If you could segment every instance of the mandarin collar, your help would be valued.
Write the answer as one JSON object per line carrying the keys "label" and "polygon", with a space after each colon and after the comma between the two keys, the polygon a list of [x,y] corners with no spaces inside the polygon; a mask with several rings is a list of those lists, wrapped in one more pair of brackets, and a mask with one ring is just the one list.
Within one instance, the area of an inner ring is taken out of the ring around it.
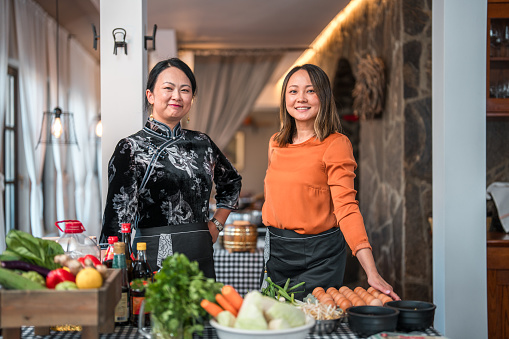
{"label": "mandarin collar", "polygon": [[181,135],[182,135],[182,131],[180,122],[175,126],[173,130],[167,125],[161,122],[154,119],[148,119],[145,125],[145,129],[147,129],[152,133],[154,133],[164,138],[169,139],[171,138],[174,139]]}

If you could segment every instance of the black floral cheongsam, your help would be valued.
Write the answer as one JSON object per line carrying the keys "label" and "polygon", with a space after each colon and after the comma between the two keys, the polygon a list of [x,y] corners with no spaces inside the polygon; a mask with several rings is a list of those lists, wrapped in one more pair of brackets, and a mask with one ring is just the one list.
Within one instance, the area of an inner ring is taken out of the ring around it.
{"label": "black floral cheongsam", "polygon": [[[209,200],[214,182],[216,193],[216,208],[237,209],[241,187],[241,177],[226,157],[207,135],[196,131],[182,129],[179,123],[172,131],[169,126],[155,120],[147,120],[144,128],[138,132],[119,141],[108,165],[108,190],[100,242],[106,242],[107,236],[120,236],[121,223],[130,223],[136,230],[136,240],[147,242],[147,255],[153,271],[161,266],[161,261],[167,256],[195,245],[196,239],[187,238],[177,239],[183,233],[197,233],[191,226],[196,224],[203,225],[202,230],[210,239],[210,251],[213,251],[210,233],[204,228],[209,219]],[[160,236],[156,242],[145,241],[155,236]],[[157,253],[157,258],[151,258],[151,252]],[[174,248],[178,239],[180,250]],[[141,234],[148,239],[138,239]]]}

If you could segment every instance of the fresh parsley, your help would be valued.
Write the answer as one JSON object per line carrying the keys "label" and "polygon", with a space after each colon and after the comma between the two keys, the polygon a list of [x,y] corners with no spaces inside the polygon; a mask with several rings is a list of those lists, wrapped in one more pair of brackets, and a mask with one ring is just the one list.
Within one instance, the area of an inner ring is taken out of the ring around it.
{"label": "fresh parsley", "polygon": [[194,332],[203,333],[203,321],[208,318],[208,313],[199,305],[202,299],[215,301],[215,295],[219,293],[223,284],[216,282],[212,279],[204,277],[203,273],[199,268],[197,262],[192,262],[183,254],[176,253],[164,260],[161,270],[154,277],[154,282],[146,286],[146,305],[151,314],[153,325],[152,331],[165,335],[176,335],[183,333],[183,339],[191,339]]}

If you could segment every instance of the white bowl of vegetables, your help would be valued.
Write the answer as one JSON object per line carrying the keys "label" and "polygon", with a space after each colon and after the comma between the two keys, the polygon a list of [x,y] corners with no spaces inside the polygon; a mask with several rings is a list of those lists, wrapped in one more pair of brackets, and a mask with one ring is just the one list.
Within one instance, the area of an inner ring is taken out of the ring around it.
{"label": "white bowl of vegetables", "polygon": [[231,339],[246,338],[254,339],[258,338],[269,339],[305,339],[307,335],[315,324],[315,320],[311,317],[305,315],[303,311],[288,303],[282,302],[276,300],[262,295],[257,291],[253,291],[247,294],[236,317],[225,311],[220,313],[216,318],[210,321],[211,326],[216,329],[217,335],[220,339]]}
{"label": "white bowl of vegetables", "polygon": [[307,316],[305,325],[297,327],[277,330],[248,330],[235,328],[219,325],[215,320],[211,320],[210,323],[216,330],[218,338],[223,339],[231,339],[248,338],[253,339],[257,338],[270,339],[305,339],[315,323],[315,319]]}

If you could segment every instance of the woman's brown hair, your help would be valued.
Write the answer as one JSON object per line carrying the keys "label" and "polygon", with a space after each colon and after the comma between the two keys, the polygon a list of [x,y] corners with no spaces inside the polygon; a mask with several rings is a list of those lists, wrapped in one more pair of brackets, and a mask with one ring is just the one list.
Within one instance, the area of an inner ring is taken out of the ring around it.
{"label": "woman's brown hair", "polygon": [[286,146],[291,143],[296,131],[295,119],[289,114],[286,108],[286,91],[290,77],[299,70],[305,70],[309,75],[311,82],[320,102],[320,107],[314,123],[314,130],[317,138],[322,141],[333,133],[341,131],[341,126],[329,79],[326,73],[318,66],[311,64],[306,64],[294,67],[286,76],[283,83],[280,100],[280,117],[281,127],[279,132],[275,135],[274,140],[282,147]]}

